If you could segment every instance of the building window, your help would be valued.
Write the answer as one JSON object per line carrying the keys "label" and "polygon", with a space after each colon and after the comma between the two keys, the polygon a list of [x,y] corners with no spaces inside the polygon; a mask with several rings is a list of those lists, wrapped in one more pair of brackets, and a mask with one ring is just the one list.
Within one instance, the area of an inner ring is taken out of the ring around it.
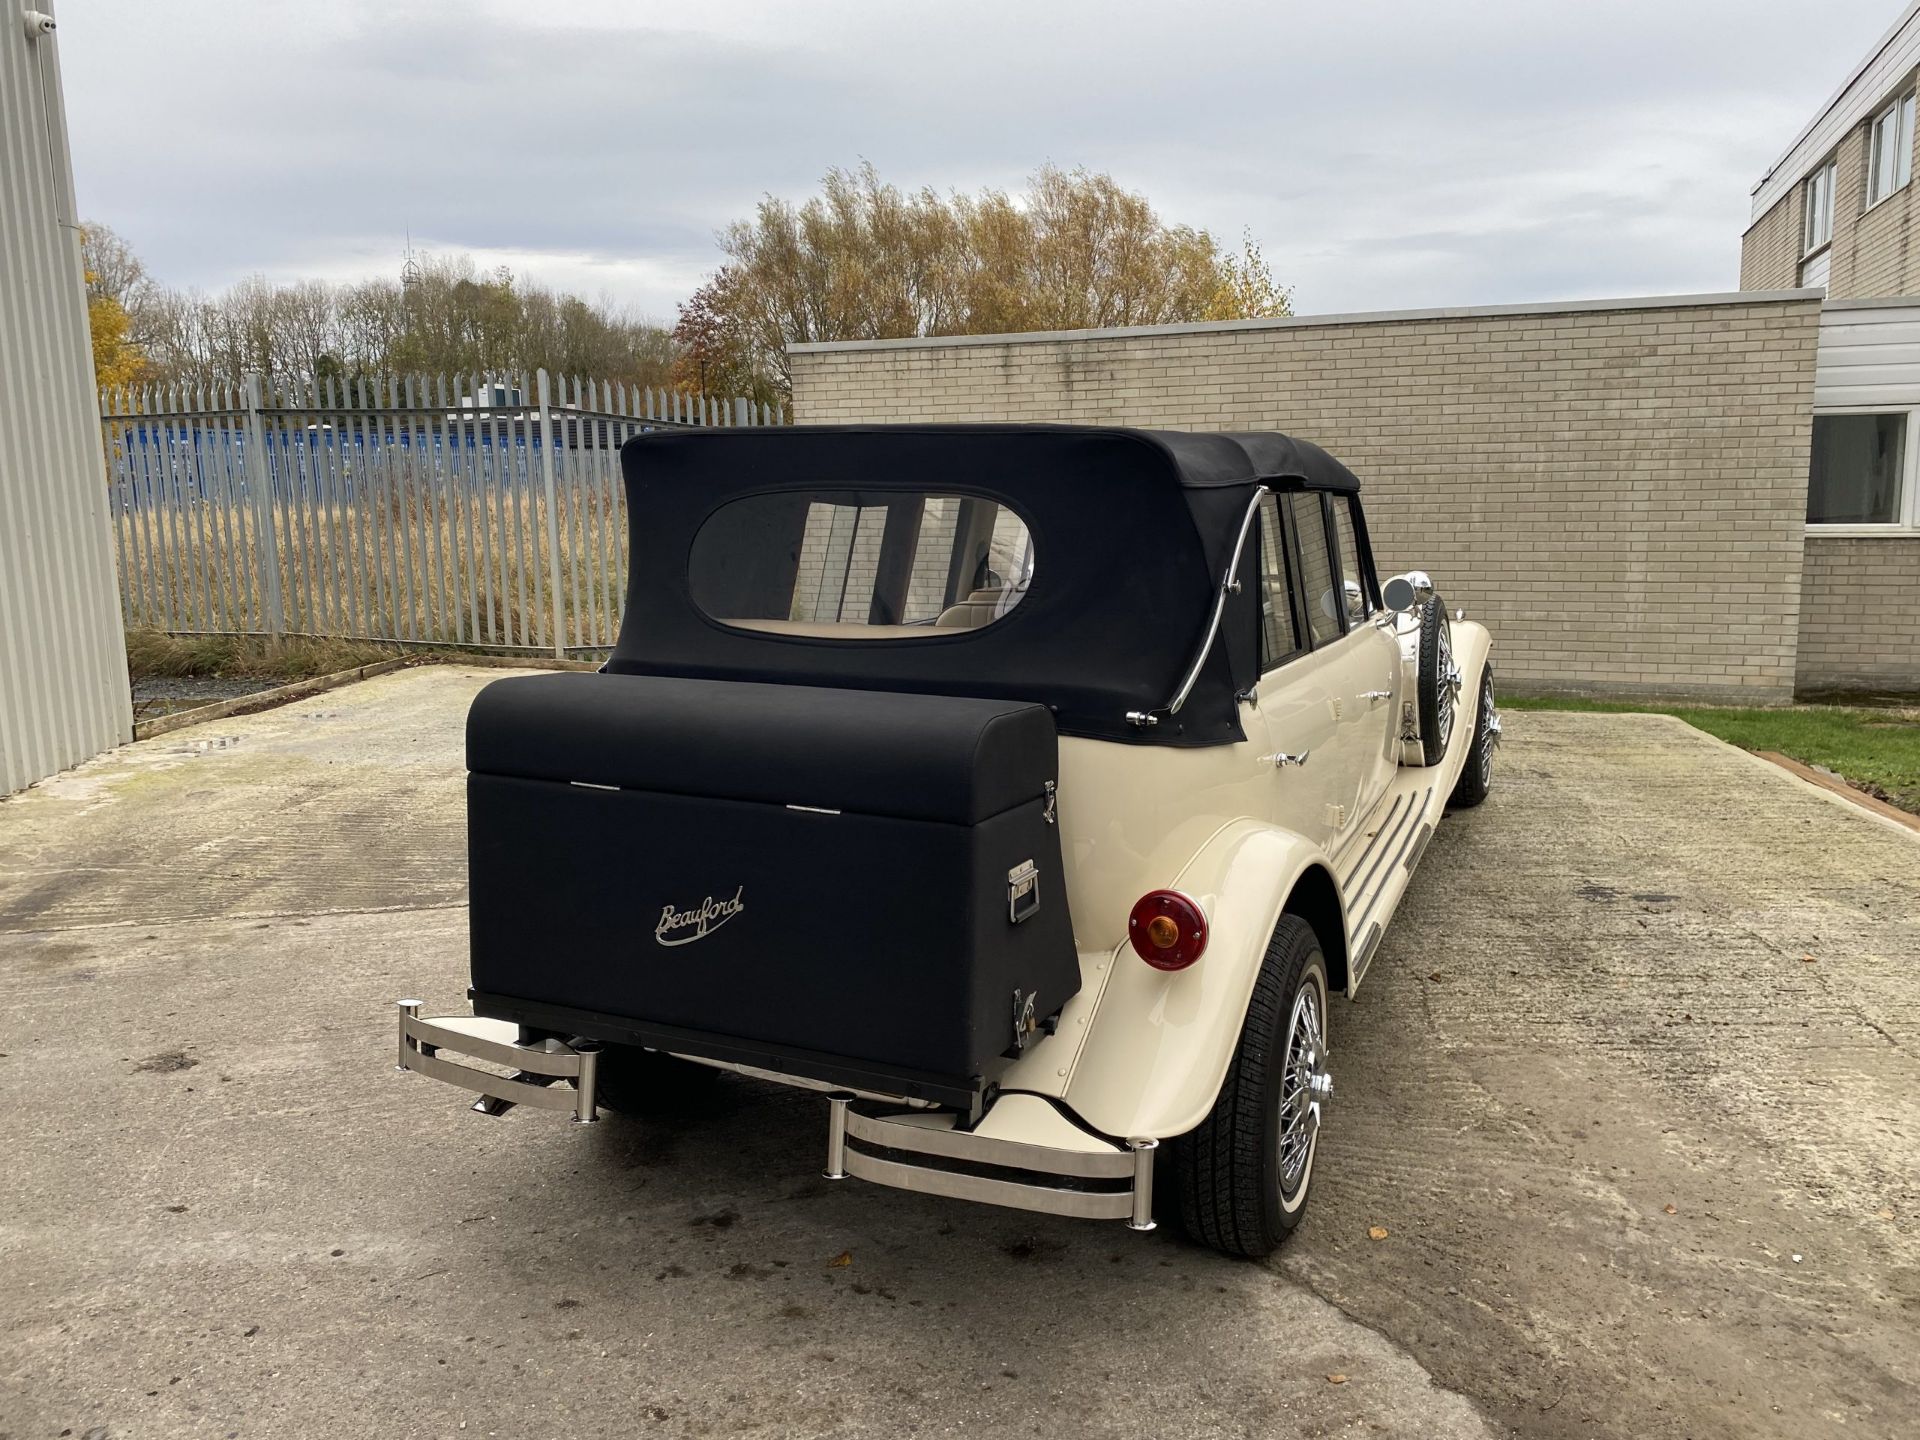
{"label": "building window", "polygon": [[1834,186],[1837,169],[1836,161],[1830,160],[1807,178],[1804,185],[1803,255],[1811,255],[1831,242],[1834,199]]}
{"label": "building window", "polygon": [[1816,415],[1813,419],[1807,519],[1810,525],[1891,525],[1901,521],[1908,413],[1904,412],[1868,414]]}
{"label": "building window", "polygon": [[1873,122],[1871,139],[1868,196],[1868,206],[1874,205],[1910,181],[1914,138],[1915,94],[1909,93],[1886,108]]}

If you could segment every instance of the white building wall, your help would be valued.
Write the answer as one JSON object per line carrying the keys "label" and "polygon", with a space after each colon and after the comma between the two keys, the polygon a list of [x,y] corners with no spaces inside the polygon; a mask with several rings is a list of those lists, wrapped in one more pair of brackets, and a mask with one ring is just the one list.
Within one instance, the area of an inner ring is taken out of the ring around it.
{"label": "white building wall", "polygon": [[106,486],[55,37],[30,38],[19,4],[0,5],[0,794],[7,794],[130,738],[132,723],[117,587],[111,550]]}
{"label": "white building wall", "polygon": [[1869,407],[1902,408],[1920,406],[1920,299],[1836,300],[1826,302],[1822,310],[1816,368],[1814,403],[1816,410]]}

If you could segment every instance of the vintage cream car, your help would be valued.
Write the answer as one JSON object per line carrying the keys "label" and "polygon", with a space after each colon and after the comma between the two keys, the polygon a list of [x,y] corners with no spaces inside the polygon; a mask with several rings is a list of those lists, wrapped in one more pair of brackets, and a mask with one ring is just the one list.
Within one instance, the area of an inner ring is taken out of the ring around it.
{"label": "vintage cream car", "polygon": [[1487,630],[1446,611],[1423,574],[1377,581],[1355,477],[1320,449],[1284,436],[977,425],[756,430],[640,436],[622,451],[631,529],[630,591],[618,645],[603,671],[502,679],[477,697],[468,727],[472,1016],[429,1018],[401,1002],[399,1065],[478,1091],[487,1114],[529,1104],[593,1120],[599,1107],[644,1111],[727,1069],[822,1091],[827,1175],[1150,1229],[1157,1210],[1223,1252],[1264,1255],[1300,1221],[1330,1096],[1329,993],[1354,994],[1442,813],[1486,796],[1497,734]]}

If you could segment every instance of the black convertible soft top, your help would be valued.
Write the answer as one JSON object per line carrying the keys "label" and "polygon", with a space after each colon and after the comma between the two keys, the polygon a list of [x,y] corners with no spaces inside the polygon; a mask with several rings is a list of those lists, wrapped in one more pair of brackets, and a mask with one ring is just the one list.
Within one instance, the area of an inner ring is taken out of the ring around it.
{"label": "black convertible soft top", "polygon": [[[749,428],[639,434],[621,449],[630,529],[629,599],[608,671],[1024,700],[1047,704],[1064,734],[1142,743],[1209,745],[1242,739],[1237,696],[1253,684],[1258,668],[1258,533],[1250,532],[1240,558],[1240,588],[1228,597],[1220,635],[1178,715],[1165,710],[1197,655],[1257,487],[1357,491],[1357,478],[1321,448],[1274,432],[1203,433],[1044,425],[912,425]],[[1035,559],[1033,588],[1003,618],[976,630],[929,630],[909,638],[858,640],[771,633],[720,623],[701,610],[689,590],[694,536],[718,508],[743,497],[783,492],[857,492],[863,505],[911,492],[980,497],[1012,509],[1027,525]],[[1154,726],[1132,723],[1129,713],[1157,713]]]}

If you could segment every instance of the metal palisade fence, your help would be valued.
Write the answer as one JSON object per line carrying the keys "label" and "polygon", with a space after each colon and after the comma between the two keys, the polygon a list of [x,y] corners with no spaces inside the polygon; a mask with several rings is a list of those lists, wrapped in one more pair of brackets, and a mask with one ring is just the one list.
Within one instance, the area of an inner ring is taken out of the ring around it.
{"label": "metal palisade fence", "polygon": [[236,386],[116,388],[102,393],[102,414],[114,534],[125,621],[177,633],[292,634],[567,653],[611,648],[626,590],[627,538],[618,450],[641,431],[785,423],[777,407],[551,376],[542,369],[530,375],[429,377],[360,381],[271,382],[252,375]]}

